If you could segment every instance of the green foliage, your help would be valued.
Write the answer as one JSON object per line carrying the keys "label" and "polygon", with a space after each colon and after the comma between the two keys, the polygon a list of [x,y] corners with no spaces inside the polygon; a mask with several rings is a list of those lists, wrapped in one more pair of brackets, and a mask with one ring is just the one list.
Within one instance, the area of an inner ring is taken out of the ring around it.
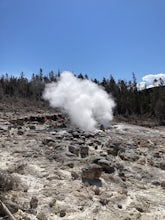
{"label": "green foliage", "polygon": [[[119,80],[116,82],[112,75],[107,79],[104,77],[102,81],[100,82],[96,79],[93,80],[93,82],[103,87],[114,99],[116,103],[116,107],[113,113],[117,116],[120,115],[126,117],[154,117],[158,120],[160,124],[165,121],[165,89],[164,82],[161,81],[160,87],[151,88],[140,91],[137,90],[135,73],[132,74],[133,78],[129,81]],[[47,74],[49,75],[44,75],[42,69],[40,69],[38,74],[33,74],[30,80],[25,77],[23,71],[19,77],[10,76],[6,73],[0,77],[0,100],[7,96],[12,97],[23,98],[28,99],[34,101],[42,101],[42,94],[46,83],[54,81],[56,82],[60,75],[60,71],[56,74],[52,71]],[[81,73],[78,76],[78,78],[83,79],[88,79],[88,76]]]}

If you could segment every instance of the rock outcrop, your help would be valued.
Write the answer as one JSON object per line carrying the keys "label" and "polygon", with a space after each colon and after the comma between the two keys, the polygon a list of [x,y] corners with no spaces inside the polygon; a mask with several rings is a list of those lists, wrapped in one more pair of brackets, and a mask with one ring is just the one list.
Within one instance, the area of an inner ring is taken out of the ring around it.
{"label": "rock outcrop", "polygon": [[[137,219],[145,220],[150,219],[165,219],[165,156],[165,132],[164,127],[151,128],[147,128],[125,124],[114,124],[108,129],[104,129],[93,132],[84,132],[69,125],[68,120],[61,113],[36,115],[32,114],[24,117],[20,115],[11,120],[9,111],[4,117],[1,112],[0,129],[0,198],[6,205],[16,219],[22,219],[35,220],[39,219],[44,220],[68,219],[72,220],[76,219],[81,220],[101,219],[103,220],[112,219],[116,220]],[[0,218],[6,217],[4,212],[0,210]]]}

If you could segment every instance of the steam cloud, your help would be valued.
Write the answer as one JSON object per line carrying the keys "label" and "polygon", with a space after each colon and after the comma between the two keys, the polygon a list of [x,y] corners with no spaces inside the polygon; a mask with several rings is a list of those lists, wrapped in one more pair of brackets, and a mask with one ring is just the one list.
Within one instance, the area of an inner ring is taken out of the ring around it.
{"label": "steam cloud", "polygon": [[79,79],[74,76],[71,72],[63,72],[60,76],[57,82],[53,82],[46,85],[43,95],[44,99],[49,101],[50,105],[53,107],[59,107],[65,110],[68,114],[71,120],[72,124],[73,124],[84,130],[91,131],[96,129],[99,122],[100,123],[107,127],[113,118],[113,109],[115,104],[111,97],[100,87],[96,84],[86,79]]}

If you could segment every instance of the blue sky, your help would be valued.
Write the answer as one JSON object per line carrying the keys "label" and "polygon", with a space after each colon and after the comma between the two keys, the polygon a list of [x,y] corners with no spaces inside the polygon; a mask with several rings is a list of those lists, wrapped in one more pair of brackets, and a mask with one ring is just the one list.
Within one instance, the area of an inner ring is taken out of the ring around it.
{"label": "blue sky", "polygon": [[134,72],[139,82],[144,75],[150,74],[165,73],[165,0],[65,0],[0,0],[0,74],[8,73],[14,75],[18,75],[22,70],[28,78],[33,72],[38,73],[41,66],[45,74],[54,69],[54,72],[67,70],[72,71],[77,74],[81,73],[86,74],[91,78],[96,78],[100,80],[104,77],[108,78],[112,74],[117,79],[123,79],[127,80],[132,79],[132,72]]}

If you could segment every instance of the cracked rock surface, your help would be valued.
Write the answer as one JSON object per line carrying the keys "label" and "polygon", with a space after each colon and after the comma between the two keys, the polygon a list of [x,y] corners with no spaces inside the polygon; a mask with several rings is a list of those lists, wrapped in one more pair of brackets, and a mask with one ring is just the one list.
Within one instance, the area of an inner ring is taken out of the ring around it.
{"label": "cracked rock surface", "polygon": [[[54,220],[58,219],[71,220],[105,220],[109,219],[136,220],[165,219],[165,127],[148,128],[127,124],[114,122],[109,129],[103,131],[87,132],[82,131],[69,125],[68,120],[60,113],[51,114],[51,118],[49,113],[19,115],[11,120],[10,112],[3,114],[1,111],[0,128],[0,198],[17,219],[34,220]],[[0,219],[7,219],[4,212],[0,210]]]}

